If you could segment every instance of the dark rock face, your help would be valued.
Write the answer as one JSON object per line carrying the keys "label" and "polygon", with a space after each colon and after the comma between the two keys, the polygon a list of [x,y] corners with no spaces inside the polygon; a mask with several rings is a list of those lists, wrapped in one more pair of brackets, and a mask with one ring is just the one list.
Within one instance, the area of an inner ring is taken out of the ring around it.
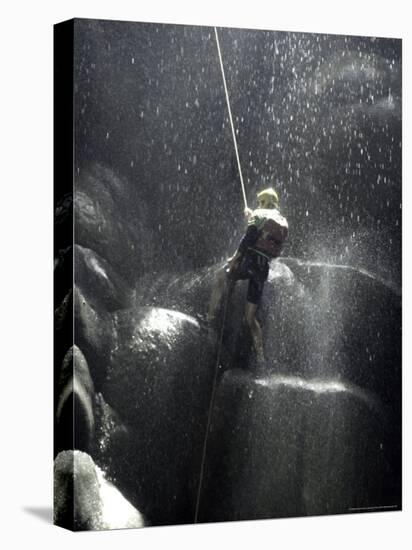
{"label": "dark rock face", "polygon": [[[398,501],[400,493],[400,404],[394,396],[400,396],[400,297],[392,288],[363,272],[346,267],[304,263],[291,259],[274,262],[264,293],[260,316],[264,332],[268,364],[265,372],[255,372],[248,333],[242,322],[246,284],[238,283],[230,299],[224,332],[217,386],[200,495],[199,521],[213,521],[336,513]],[[96,436],[92,456],[133,505],[144,512],[151,524],[192,523],[200,480],[200,468],[216,358],[216,335],[209,337],[196,318],[185,313],[198,311],[199,320],[205,312],[216,269],[206,269],[196,273],[148,281],[149,290],[139,289],[131,307],[98,316],[80,291],[76,289],[77,339],[92,364],[90,368],[99,388],[95,400]],[[142,305],[154,300],[153,288],[157,288],[156,301],[187,312]]]}
{"label": "dark rock face", "polygon": [[401,344],[401,298],[396,290],[369,274],[346,266],[335,266],[285,259],[284,263],[278,262],[271,272],[260,314],[265,327],[265,340],[269,356],[276,362],[278,372],[296,373],[316,377],[332,377],[350,382],[370,391],[376,392],[384,402],[393,404],[393,394],[388,394],[387,390],[393,382],[396,388],[400,388]]}
{"label": "dark rock face", "polygon": [[75,245],[74,251],[76,276],[75,283],[86,295],[90,303],[103,306],[108,312],[127,307],[130,300],[131,289],[117,272],[111,265],[92,250]]}
{"label": "dark rock face", "polygon": [[[87,451],[121,493],[155,525],[193,522],[199,496],[199,522],[335,513],[400,502],[400,401],[401,305],[399,293],[394,287],[361,270],[343,266],[304,262],[289,258],[273,262],[259,311],[268,362],[266,372],[255,372],[249,332],[242,321],[247,283],[238,283],[229,298],[226,320],[220,354],[216,356],[219,334],[208,331],[203,323],[216,274],[222,264],[180,274],[160,274],[140,277],[133,291],[127,276],[118,266],[127,258],[121,247],[112,258],[108,252],[118,239],[129,249],[128,236],[107,228],[113,221],[108,193],[104,212],[106,241],[94,242],[98,217],[79,215],[80,241],[89,247],[74,245],[75,291],[66,293],[56,311],[56,325],[64,346],[64,329],[74,308],[76,353],[62,358],[62,371],[56,394],[65,399],[63,408],[55,405],[60,424],[64,426],[70,404],[66,394],[68,365],[73,363],[74,383],[85,391],[72,391],[77,429],[72,447]],[[209,408],[217,358],[220,364],[206,449],[204,475],[200,477]],[[56,452],[64,450],[65,438],[58,440]],[[80,521],[81,528],[92,528],[98,524]],[[57,269],[70,251],[61,252]]]}
{"label": "dark rock face", "polygon": [[74,236],[75,242],[82,247],[92,250],[105,260],[110,262],[129,284],[135,281],[137,276],[142,274],[148,267],[154,254],[153,240],[148,221],[146,207],[141,200],[131,200],[130,192],[125,195],[124,190],[129,185],[104,166],[97,164],[89,169],[81,172],[76,180],[74,204],[75,214],[75,222]]}
{"label": "dark rock face", "polygon": [[54,491],[54,523],[63,527],[70,526],[74,531],[89,530],[101,530],[125,528],[136,528],[144,526],[144,520],[142,516],[105,477],[103,473],[96,465],[93,460],[88,454],[78,451],[63,451],[55,458],[54,471],[55,486]]}
{"label": "dark rock face", "polygon": [[291,516],[346,513],[376,502],[386,502],[395,496],[393,489],[393,471],[388,470],[389,447],[392,442],[392,433],[382,427],[382,412],[376,400],[358,389],[332,379],[328,381],[302,378],[298,376],[268,375],[257,378],[250,373],[232,370],[225,373],[218,390],[208,446],[209,450],[200,510],[199,521],[218,521],[256,519]]}
{"label": "dark rock face", "polygon": [[74,336],[76,344],[83,352],[89,365],[93,379],[98,390],[103,382],[106,372],[108,359],[111,350],[115,345],[117,335],[115,329],[113,316],[102,307],[93,307],[88,301],[79,288],[75,287],[74,292],[74,321],[75,331]]}
{"label": "dark rock face", "polygon": [[250,358],[250,341],[241,322],[246,284],[239,284],[230,299],[221,359],[229,368],[219,382],[212,421],[199,521],[213,521],[312,514],[341,513],[370,506],[372,502],[398,502],[400,495],[401,338],[401,300],[396,290],[366,273],[352,268],[286,259],[273,264],[260,309],[268,366],[264,373],[256,373]]}
{"label": "dark rock face", "polygon": [[95,391],[87,363],[82,353],[76,346],[72,346],[65,355],[58,380],[56,411],[57,435],[55,443],[55,453],[72,448],[89,452],[95,435],[95,424],[94,409]]}
{"label": "dark rock face", "polygon": [[[151,522],[156,524],[193,522],[195,501],[213,372],[213,347],[207,340],[195,319],[179,312],[158,308],[140,308],[136,310],[126,310],[116,315],[117,347],[112,351],[107,377],[102,392],[104,397],[126,425],[130,436],[117,461],[113,474],[119,487],[147,516]],[[106,462],[106,456],[112,454],[117,442],[112,449],[110,444],[101,459]]]}

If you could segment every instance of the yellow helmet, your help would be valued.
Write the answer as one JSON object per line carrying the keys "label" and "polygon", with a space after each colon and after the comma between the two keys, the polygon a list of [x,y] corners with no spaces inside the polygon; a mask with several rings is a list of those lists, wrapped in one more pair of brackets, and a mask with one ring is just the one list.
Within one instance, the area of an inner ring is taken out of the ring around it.
{"label": "yellow helmet", "polygon": [[274,189],[271,187],[260,191],[257,195],[257,199],[260,207],[261,204],[263,208],[278,208],[279,204],[279,200],[278,195]]}

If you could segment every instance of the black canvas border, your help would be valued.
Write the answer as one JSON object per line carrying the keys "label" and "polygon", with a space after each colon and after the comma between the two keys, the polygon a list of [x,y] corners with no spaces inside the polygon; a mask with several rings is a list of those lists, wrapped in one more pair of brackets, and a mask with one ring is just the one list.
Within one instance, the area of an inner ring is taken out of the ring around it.
{"label": "black canvas border", "polygon": [[[54,281],[54,383],[54,407],[56,411],[58,392],[58,379],[57,374],[66,352],[72,348],[74,340],[73,292],[74,250],[73,246],[74,238],[73,232],[74,226],[74,60],[74,19],[53,25],[53,68],[54,72],[53,89],[53,139],[54,237],[54,256],[55,260]],[[54,413],[54,456],[60,437],[71,438],[71,448],[74,448],[74,425],[70,433],[65,433],[58,427]],[[74,499],[68,502],[67,513],[63,526],[74,531]],[[67,308],[63,323],[61,320],[64,315],[59,315],[59,309]],[[68,492],[73,495],[73,476],[71,477],[72,490]]]}

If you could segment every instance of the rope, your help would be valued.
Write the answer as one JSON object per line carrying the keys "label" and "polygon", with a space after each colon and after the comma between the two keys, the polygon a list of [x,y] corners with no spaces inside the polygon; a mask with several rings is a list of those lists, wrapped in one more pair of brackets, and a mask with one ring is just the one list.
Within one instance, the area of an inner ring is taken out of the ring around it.
{"label": "rope", "polygon": [[232,116],[229,98],[226,82],[225,74],[223,64],[220,47],[218,33],[216,26],[215,28],[214,26],[216,41],[221,69],[226,98],[233,139],[238,167],[243,197],[245,208],[248,208],[247,201],[241,168],[239,156],[235,131]]}
{"label": "rope", "polygon": [[[203,447],[198,489],[196,502],[194,523],[198,523],[201,496],[205,467],[207,452],[207,447],[215,399],[216,393],[217,378],[219,366],[222,345],[228,305],[229,299],[231,293],[233,282],[229,281],[227,285],[225,302],[218,344],[215,369],[210,402],[209,407],[207,423]],[[231,110],[224,69],[219,41],[218,32],[216,27],[214,27],[218,53],[221,69],[225,93],[231,128],[239,173],[241,186],[245,208],[248,208],[245,189],[239,156],[236,137]]]}
{"label": "rope", "polygon": [[232,287],[232,282],[229,280],[226,292],[227,293],[225,301],[222,321],[217,351],[215,371],[214,372],[214,377],[210,402],[209,406],[208,417],[203,448],[198,490],[196,503],[194,524],[198,522],[198,518],[200,505],[201,492],[203,483],[204,473],[207,451],[207,446],[210,430],[210,428],[216,392],[217,379],[223,338],[223,334],[226,320],[227,308]]}

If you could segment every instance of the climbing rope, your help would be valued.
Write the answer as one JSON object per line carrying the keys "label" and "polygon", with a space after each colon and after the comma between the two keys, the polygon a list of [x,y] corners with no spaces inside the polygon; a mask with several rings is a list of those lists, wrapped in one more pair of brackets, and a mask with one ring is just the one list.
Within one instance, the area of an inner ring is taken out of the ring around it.
{"label": "climbing rope", "polygon": [[245,208],[248,207],[241,167],[240,162],[238,151],[236,136],[232,116],[229,97],[226,81],[219,40],[217,28],[214,26],[216,40],[222,75],[225,93],[231,127],[234,145],[238,167],[243,197]]}
{"label": "climbing rope", "polygon": [[217,378],[219,367],[222,344],[228,305],[229,300],[233,286],[233,282],[228,280],[222,320],[217,349],[215,369],[210,402],[209,407],[207,423],[203,448],[201,464],[197,497],[195,511],[195,516],[194,523],[197,523],[199,514],[201,494],[203,482],[205,465],[207,453],[207,447],[213,411],[215,399],[217,382]]}
{"label": "climbing rope", "polygon": [[[211,424],[216,392],[217,381],[224,330],[226,321],[227,309],[229,300],[233,286],[233,281],[228,281],[227,283],[221,327],[218,342],[216,357],[216,362],[210,402],[209,407],[207,423],[203,447],[198,489],[196,502],[194,523],[198,522],[199,513],[204,474],[207,452],[207,447]],[[222,58],[217,28],[214,26],[217,47],[226,98],[227,105],[232,133],[239,173],[241,186],[245,208],[248,207],[238,150],[236,137],[231,110],[229,97]]]}

